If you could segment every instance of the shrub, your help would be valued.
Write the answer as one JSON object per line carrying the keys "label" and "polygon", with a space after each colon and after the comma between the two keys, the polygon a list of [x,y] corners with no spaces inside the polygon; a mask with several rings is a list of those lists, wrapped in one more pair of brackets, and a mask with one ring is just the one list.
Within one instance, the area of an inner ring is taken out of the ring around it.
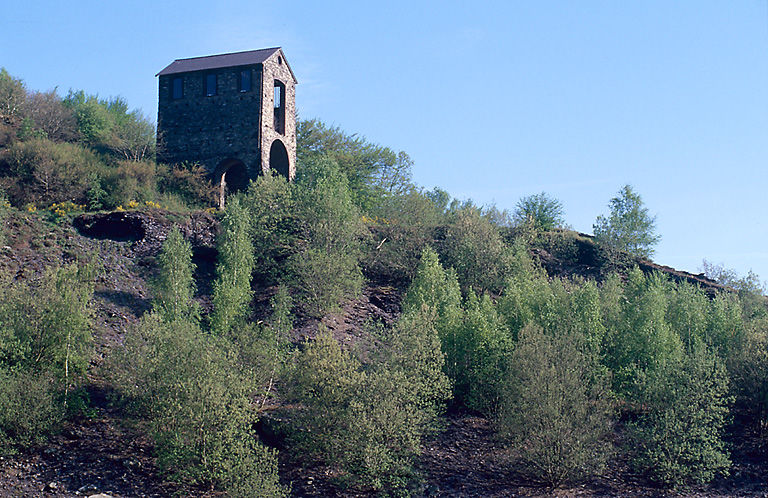
{"label": "shrub", "polygon": [[13,142],[0,156],[0,174],[4,188],[13,204],[19,206],[29,203],[44,205],[71,200],[80,203],[86,201],[86,193],[91,185],[91,178],[104,176],[106,167],[93,152],[78,145],[66,143],[55,143],[46,139],[38,139],[25,142]]}
{"label": "shrub", "polygon": [[437,428],[437,417],[449,391],[449,382],[442,372],[443,360],[431,313],[406,316],[401,319],[389,339],[386,352],[372,365],[365,369],[358,359],[342,349],[329,333],[323,332],[298,355],[296,366],[289,378],[289,400],[299,406],[295,415],[296,430],[293,435],[295,443],[301,450],[329,464],[338,464],[353,483],[381,490],[401,490],[413,476],[412,462],[419,451],[423,437]]}
{"label": "shrub", "polygon": [[422,252],[426,246],[434,243],[436,227],[444,222],[443,212],[424,192],[413,189],[399,195],[386,196],[374,211],[376,217],[367,217],[366,221],[372,234],[363,261],[364,272],[370,278],[401,285],[406,284],[413,278]]}
{"label": "shrub", "polygon": [[49,372],[58,378],[70,381],[73,376],[84,373],[88,363],[91,344],[89,300],[92,294],[93,267],[69,265],[64,267],[48,269],[38,281],[33,284],[18,282],[6,284],[4,298],[0,305],[0,367],[33,372]]}
{"label": "shrub", "polygon": [[144,317],[137,327],[127,335],[124,348],[118,353],[115,383],[136,411],[149,417],[158,455],[158,465],[176,480],[193,483],[207,483],[220,486],[236,494],[244,496],[281,496],[285,494],[277,479],[275,453],[265,448],[256,441],[252,426],[256,421],[256,412],[250,400],[255,390],[252,373],[238,365],[238,356],[226,340],[204,334],[196,322],[181,318],[170,321],[153,313]]}
{"label": "shrub", "polygon": [[508,330],[497,313],[494,305],[487,294],[479,298],[471,291],[465,302],[465,312],[459,335],[462,339],[456,364],[461,365],[461,371],[457,372],[454,381],[456,385],[455,392],[458,401],[462,401],[468,408],[490,415],[496,412],[500,401],[499,380],[505,378],[508,357],[514,346]]}
{"label": "shrub", "polygon": [[502,383],[502,397],[500,410],[496,421],[501,435],[511,442],[528,476],[532,479],[554,487],[563,483],[574,483],[600,473],[610,453],[610,438],[613,422],[607,379],[593,376],[592,360],[583,353],[582,338],[576,333],[547,333],[537,326],[524,327],[509,363],[509,375]]}
{"label": "shrub", "polygon": [[357,294],[362,284],[362,276],[359,266],[363,238],[366,233],[360,214],[352,201],[346,179],[332,162],[324,162],[326,168],[321,176],[313,177],[297,185],[297,218],[299,222],[301,243],[298,251],[289,258],[288,263],[290,275],[289,284],[301,298],[298,302],[308,313],[318,316],[337,307],[342,298]]}
{"label": "shrub", "polygon": [[0,367],[0,455],[14,454],[18,449],[24,449],[44,443],[51,432],[57,427],[64,417],[64,409],[59,391],[59,385],[47,372],[40,373],[20,371],[10,371]]}
{"label": "shrub", "polygon": [[217,199],[216,190],[211,181],[207,170],[199,164],[195,163],[191,164],[184,163],[176,165],[168,165],[158,164],[158,189],[162,194],[175,196],[180,199],[189,207],[208,207],[214,205]]}
{"label": "shrub", "polygon": [[727,475],[730,464],[727,450],[721,438],[731,400],[728,395],[728,378],[722,362],[704,347],[695,347],[693,351],[682,358],[673,358],[665,362],[662,367],[640,375],[639,380],[640,399],[646,408],[637,421],[629,424],[630,442],[636,453],[635,465],[656,480],[667,485],[678,486],[693,483],[699,484],[709,482],[718,474]]}
{"label": "shrub", "polygon": [[540,193],[524,197],[518,201],[514,215],[515,222],[519,225],[525,224],[540,230],[550,230],[560,227],[564,224],[563,211],[562,203],[558,200],[550,197],[544,192]]}
{"label": "shrub", "polygon": [[0,453],[8,453],[42,443],[48,434],[56,428],[65,416],[68,394],[84,373],[90,357],[91,346],[89,301],[92,291],[92,268],[71,266],[48,269],[39,280],[32,283],[3,281],[2,286],[5,291],[0,306]]}
{"label": "shrub", "polygon": [[251,184],[243,201],[249,210],[251,221],[256,275],[266,283],[271,284],[286,280],[287,274],[285,268],[287,259],[297,251],[298,226],[294,194],[290,184],[281,175],[261,175]]}
{"label": "shrub", "polygon": [[445,230],[445,240],[438,246],[442,261],[446,267],[453,267],[456,271],[463,290],[471,288],[478,292],[499,292],[511,268],[511,253],[503,241],[498,228],[489,222],[475,206],[460,207],[450,217],[449,223]]}
{"label": "shrub", "polygon": [[668,300],[672,287],[665,277],[657,273],[646,276],[636,267],[629,274],[627,283],[623,290],[614,288],[618,293],[612,298],[615,308],[607,311],[606,325],[609,332],[606,337],[606,363],[613,373],[614,389],[621,395],[633,397],[635,388],[635,378],[642,372],[649,372],[659,368],[667,362],[679,357],[683,351],[683,345],[680,338],[671,327],[667,320]]}

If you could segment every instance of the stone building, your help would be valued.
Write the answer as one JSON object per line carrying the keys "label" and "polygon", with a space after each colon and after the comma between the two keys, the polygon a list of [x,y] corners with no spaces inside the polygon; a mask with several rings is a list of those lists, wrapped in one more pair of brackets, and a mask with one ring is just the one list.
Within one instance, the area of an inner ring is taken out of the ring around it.
{"label": "stone building", "polygon": [[159,98],[157,128],[157,142],[158,159],[165,163],[198,162],[206,168],[220,187],[220,202],[222,206],[226,191],[243,189],[260,174],[273,170],[289,179],[294,178],[296,151],[295,93],[296,79],[281,49],[277,47],[257,50],[176,60],[159,72]]}

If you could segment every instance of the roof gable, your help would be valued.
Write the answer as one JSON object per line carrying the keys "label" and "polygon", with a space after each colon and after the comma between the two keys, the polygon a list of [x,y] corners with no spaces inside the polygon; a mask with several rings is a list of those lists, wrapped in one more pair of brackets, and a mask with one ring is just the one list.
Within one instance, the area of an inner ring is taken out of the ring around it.
{"label": "roof gable", "polygon": [[158,73],[156,76],[160,76],[178,73],[198,71],[246,65],[258,64],[262,63],[279,51],[285,61],[285,58],[280,47],[269,48],[240,52],[222,54],[182,59],[177,59]]}

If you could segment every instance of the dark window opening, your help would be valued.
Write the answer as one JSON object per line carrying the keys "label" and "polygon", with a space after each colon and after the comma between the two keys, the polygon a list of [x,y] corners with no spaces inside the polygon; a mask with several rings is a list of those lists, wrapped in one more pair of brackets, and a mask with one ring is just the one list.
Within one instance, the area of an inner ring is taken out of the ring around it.
{"label": "dark window opening", "polygon": [[281,175],[288,180],[290,180],[290,164],[286,146],[278,139],[272,143],[270,148],[269,163],[270,169]]}
{"label": "dark window opening", "polygon": [[172,98],[174,100],[183,98],[183,79],[180,77],[175,77],[172,81]]}
{"label": "dark window opening", "polygon": [[281,134],[285,134],[285,85],[278,80],[274,80],[274,127],[275,131]]}
{"label": "dark window opening", "polygon": [[205,78],[205,96],[212,96],[217,95],[217,74],[208,74]]}
{"label": "dark window opening", "polygon": [[242,70],[240,73],[240,79],[239,92],[247,92],[251,91],[251,69],[247,70]]}

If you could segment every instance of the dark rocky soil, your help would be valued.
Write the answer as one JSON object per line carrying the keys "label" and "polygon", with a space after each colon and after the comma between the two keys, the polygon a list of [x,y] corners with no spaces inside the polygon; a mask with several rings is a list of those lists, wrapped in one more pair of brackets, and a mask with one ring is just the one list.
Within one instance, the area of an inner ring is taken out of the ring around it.
{"label": "dark rocky soil", "polygon": [[[90,496],[102,494],[117,497],[222,496],[212,490],[178,486],[161,477],[155,464],[152,445],[140,423],[124,419],[108,402],[109,387],[104,383],[104,358],[122,342],[123,334],[151,305],[146,281],[153,275],[154,258],[171,225],[177,222],[193,244],[198,271],[199,298],[204,310],[209,304],[207,294],[215,260],[214,243],[217,227],[214,217],[203,214],[170,217],[162,213],[131,212],[108,215],[117,226],[106,223],[103,215],[81,217],[73,226],[52,224],[34,216],[14,215],[9,221],[5,246],[0,247],[0,270],[20,279],[33,278],[47,266],[68,261],[91,259],[101,266],[94,295],[96,349],[92,364],[89,391],[93,405],[93,416],[69,422],[44,448],[0,460],[0,496]],[[768,496],[768,454],[753,435],[736,425],[731,443],[734,463],[730,478],[718,480],[708,487],[679,493],[658,488],[633,472],[626,461],[614,460],[603,477],[578,487],[552,490],[531,485],[514,470],[514,457],[496,439],[487,419],[466,413],[450,413],[445,431],[427,443],[417,466],[424,479],[413,491],[416,495],[487,497],[528,496]],[[345,304],[342,311],[324,317],[322,321],[300,317],[293,332],[295,342],[314,337],[321,323],[344,345],[365,350],[375,346],[376,337],[367,332],[369,320],[391,324],[398,316],[401,290],[385,286],[370,286],[357,299]],[[281,451],[280,474],[295,496],[368,496],[364,491],[340,491],[335,485],[336,469],[299,462]],[[265,314],[275,288],[259,288],[256,294],[256,313]],[[540,254],[550,272],[567,271],[566,266],[550,254]],[[585,273],[595,270],[589,258],[577,263]],[[682,273],[680,278],[699,277]]]}

